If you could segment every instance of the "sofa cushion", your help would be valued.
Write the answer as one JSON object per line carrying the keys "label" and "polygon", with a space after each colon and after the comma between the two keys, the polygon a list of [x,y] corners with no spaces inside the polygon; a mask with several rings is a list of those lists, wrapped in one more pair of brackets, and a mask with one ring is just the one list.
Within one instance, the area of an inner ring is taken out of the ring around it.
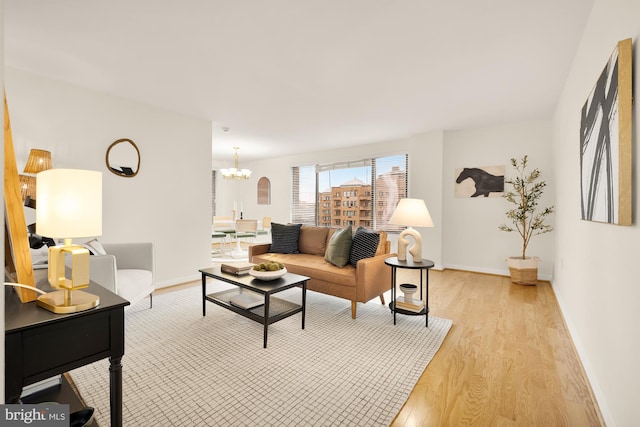
{"label": "sofa cushion", "polygon": [[370,231],[363,227],[359,227],[354,234],[349,259],[349,263],[355,267],[356,267],[359,260],[375,256],[380,240],[380,235],[376,232]]}
{"label": "sofa cushion", "polygon": [[340,268],[328,262],[322,257],[317,255],[301,254],[292,254],[264,253],[253,257],[252,262],[256,263],[272,261],[283,263],[287,269],[288,272],[310,277],[314,281],[319,281],[333,283],[340,286],[355,287],[357,277],[355,268],[349,264]]}
{"label": "sofa cushion", "polygon": [[298,253],[298,242],[301,224],[289,224],[285,225],[271,222],[271,226],[272,240],[270,252],[279,253]]}
{"label": "sofa cushion", "polygon": [[324,256],[326,251],[327,239],[329,228],[325,227],[302,225],[299,236],[298,243],[298,249],[300,253]]}
{"label": "sofa cushion", "polygon": [[348,263],[351,250],[352,240],[352,232],[351,225],[342,229],[336,230],[331,237],[327,246],[325,256],[325,260],[338,267],[343,267]]}

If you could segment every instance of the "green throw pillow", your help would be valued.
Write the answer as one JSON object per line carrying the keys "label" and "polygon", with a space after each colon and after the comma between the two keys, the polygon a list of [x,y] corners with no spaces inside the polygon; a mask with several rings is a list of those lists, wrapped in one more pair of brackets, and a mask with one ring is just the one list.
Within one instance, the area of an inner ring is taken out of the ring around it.
{"label": "green throw pillow", "polygon": [[350,225],[348,227],[335,231],[331,237],[325,253],[325,260],[341,268],[350,262],[349,261],[352,243],[352,230]]}

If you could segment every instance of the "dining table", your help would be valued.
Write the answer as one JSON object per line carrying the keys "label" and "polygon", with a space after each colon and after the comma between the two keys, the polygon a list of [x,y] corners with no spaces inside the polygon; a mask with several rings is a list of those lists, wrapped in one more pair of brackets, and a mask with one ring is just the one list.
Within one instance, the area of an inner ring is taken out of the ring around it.
{"label": "dining table", "polygon": [[[227,239],[231,239],[236,233],[236,221],[223,219],[224,220],[215,220],[213,226],[213,233],[224,233],[225,235],[222,252],[226,255]],[[240,243],[240,239],[236,236],[235,242],[236,242],[232,251],[227,254],[234,258],[243,258],[247,256],[249,251],[243,250]]]}

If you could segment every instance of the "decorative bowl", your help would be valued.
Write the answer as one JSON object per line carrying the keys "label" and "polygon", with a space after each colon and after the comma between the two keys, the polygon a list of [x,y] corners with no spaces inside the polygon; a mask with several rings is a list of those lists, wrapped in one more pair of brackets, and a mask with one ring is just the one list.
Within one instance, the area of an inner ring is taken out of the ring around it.
{"label": "decorative bowl", "polygon": [[269,281],[279,279],[287,273],[286,267],[282,269],[273,271],[258,271],[253,269],[249,270],[249,274],[255,278],[264,281]]}

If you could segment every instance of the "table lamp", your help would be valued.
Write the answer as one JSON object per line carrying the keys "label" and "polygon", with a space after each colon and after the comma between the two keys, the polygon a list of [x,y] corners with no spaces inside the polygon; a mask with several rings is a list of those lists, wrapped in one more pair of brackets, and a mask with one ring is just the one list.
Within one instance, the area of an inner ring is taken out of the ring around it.
{"label": "table lamp", "polygon": [[401,232],[398,241],[398,260],[406,262],[408,242],[407,237],[411,236],[414,240],[414,245],[408,248],[409,252],[412,256],[414,262],[422,262],[422,245],[420,233],[411,227],[433,227],[434,225],[426,204],[423,199],[415,199],[405,198],[400,200],[389,222],[391,224],[409,227]]}
{"label": "table lamp", "polygon": [[[89,251],[82,246],[72,244],[72,239],[100,236],[102,232],[102,174],[96,171],[65,169],[50,169],[37,174],[36,196],[37,201],[36,218],[36,226],[37,234],[51,237],[64,239],[64,244],[49,248],[48,259],[48,279],[51,286],[58,290],[38,297],[37,305],[55,313],[72,313],[86,310],[99,305],[99,297],[79,289],[87,288],[90,280]],[[65,259],[68,255],[70,259],[70,278],[66,277]]]}

